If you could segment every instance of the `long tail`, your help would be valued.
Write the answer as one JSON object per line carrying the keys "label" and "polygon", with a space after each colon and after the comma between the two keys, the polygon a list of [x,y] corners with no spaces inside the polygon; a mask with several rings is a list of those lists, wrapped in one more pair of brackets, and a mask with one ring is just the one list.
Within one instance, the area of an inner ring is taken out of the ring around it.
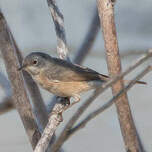
{"label": "long tail", "polygon": [[[100,74],[100,76],[102,80],[107,80],[105,81],[109,80],[110,77],[106,75],[102,74]],[[137,84],[141,84],[146,85],[147,83],[148,82],[140,81],[136,81]],[[128,83],[132,80],[124,80],[124,83]]]}
{"label": "long tail", "polygon": [[[136,81],[137,84],[147,85],[147,82],[141,81]],[[131,80],[124,80],[124,83],[130,83]]]}

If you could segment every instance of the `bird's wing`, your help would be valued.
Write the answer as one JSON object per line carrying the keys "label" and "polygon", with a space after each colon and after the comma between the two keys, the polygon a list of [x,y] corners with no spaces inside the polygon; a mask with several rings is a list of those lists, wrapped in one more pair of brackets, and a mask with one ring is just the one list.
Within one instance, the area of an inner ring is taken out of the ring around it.
{"label": "bird's wing", "polygon": [[[87,81],[96,80],[100,80],[105,82],[109,80],[110,78],[109,76],[102,74],[99,73],[93,70],[86,67],[75,64],[73,64],[64,60],[59,59],[57,58],[53,58],[53,66],[51,66],[49,70],[45,72],[45,73],[49,79],[49,80],[51,79],[57,82],[60,81],[66,82],[77,81]],[[145,84],[147,83],[142,81],[138,81],[136,83],[141,84]],[[129,82],[128,80],[124,80],[124,82]]]}
{"label": "bird's wing", "polygon": [[102,80],[102,77],[104,81],[106,76],[104,74],[103,76],[97,72],[93,70],[79,65],[73,64],[63,60],[57,58],[53,58],[54,60],[53,59],[54,64],[50,69],[48,72],[45,72],[49,78],[49,79],[61,81],[67,82],[74,81],[85,81],[98,80]]}

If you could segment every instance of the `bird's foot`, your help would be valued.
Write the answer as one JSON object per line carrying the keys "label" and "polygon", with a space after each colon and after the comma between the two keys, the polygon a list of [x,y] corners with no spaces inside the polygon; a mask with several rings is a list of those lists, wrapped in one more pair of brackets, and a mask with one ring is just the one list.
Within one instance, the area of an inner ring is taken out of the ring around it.
{"label": "bird's foot", "polygon": [[74,101],[70,104],[68,108],[72,107],[74,105],[80,101],[80,96],[79,95],[75,95],[71,97],[75,98],[74,99]]}

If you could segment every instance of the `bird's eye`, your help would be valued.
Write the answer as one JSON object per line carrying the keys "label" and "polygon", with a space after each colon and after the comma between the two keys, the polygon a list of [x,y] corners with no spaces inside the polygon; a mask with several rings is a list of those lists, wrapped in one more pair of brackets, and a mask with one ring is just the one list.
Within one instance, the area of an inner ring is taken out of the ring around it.
{"label": "bird's eye", "polygon": [[33,65],[37,65],[38,61],[39,60],[35,59],[33,61]]}

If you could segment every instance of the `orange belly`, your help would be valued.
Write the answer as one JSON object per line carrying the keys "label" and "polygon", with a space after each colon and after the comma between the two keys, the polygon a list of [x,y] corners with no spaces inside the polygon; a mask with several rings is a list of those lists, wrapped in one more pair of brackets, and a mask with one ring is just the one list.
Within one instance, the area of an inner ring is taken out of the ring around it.
{"label": "orange belly", "polygon": [[56,82],[58,83],[51,82],[50,84],[49,82],[48,90],[53,93],[59,96],[67,97],[68,96],[70,97],[81,93],[89,90],[90,89],[91,89],[89,85],[85,82]]}
{"label": "orange belly", "polygon": [[39,84],[45,89],[54,94],[58,96],[65,97],[70,97],[83,92],[90,90],[92,88],[87,82],[83,81],[79,81],[67,82],[52,80],[47,80],[49,79],[43,76],[39,75],[34,77],[33,77],[36,81]]}

